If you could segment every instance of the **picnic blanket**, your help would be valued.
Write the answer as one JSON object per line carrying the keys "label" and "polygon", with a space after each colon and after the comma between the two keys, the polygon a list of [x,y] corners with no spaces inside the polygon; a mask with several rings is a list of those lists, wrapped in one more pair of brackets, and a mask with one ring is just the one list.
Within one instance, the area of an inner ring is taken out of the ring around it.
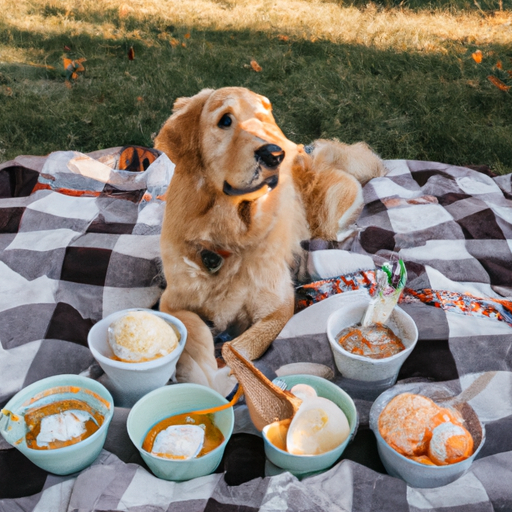
{"label": "picnic blanket", "polygon": [[[0,438],[0,511],[81,511],[90,510],[167,511],[337,510],[342,511],[487,511],[512,509],[512,216],[512,175],[501,176],[440,163],[398,160],[386,162],[388,175],[369,182],[364,188],[365,207],[349,237],[336,242],[305,241],[310,283],[297,288],[297,312],[256,365],[270,378],[304,361],[330,366],[336,382],[354,398],[360,419],[357,433],[336,465],[326,472],[300,479],[275,467],[265,459],[262,440],[251,425],[244,403],[235,408],[235,429],[217,473],[179,484],[158,479],[150,473],[126,434],[127,408],[117,406],[104,449],[92,466],[74,475],[59,477],[39,469]],[[164,286],[159,257],[159,235],[166,189],[175,168],[166,156],[145,148],[113,148],[93,153],[57,152],[45,157],[19,157],[0,166],[0,407],[22,388],[39,379],[55,374],[74,373],[102,380],[102,372],[87,349],[87,332],[96,321],[116,310],[129,307],[156,307]],[[399,479],[387,475],[378,456],[375,438],[368,426],[368,413],[379,387],[362,387],[337,373],[325,331],[328,315],[348,301],[360,300],[370,291],[375,268],[398,257],[405,261],[408,273],[407,289],[401,306],[416,320],[420,341],[400,371],[397,386],[415,382],[426,389],[441,384],[455,394],[463,393],[486,427],[486,442],[468,473],[448,486],[432,489],[411,488]]]}

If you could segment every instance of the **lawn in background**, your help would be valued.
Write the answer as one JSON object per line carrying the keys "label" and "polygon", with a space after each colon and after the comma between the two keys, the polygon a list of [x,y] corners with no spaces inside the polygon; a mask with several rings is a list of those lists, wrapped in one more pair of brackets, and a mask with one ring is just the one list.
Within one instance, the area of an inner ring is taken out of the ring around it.
{"label": "lawn in background", "polygon": [[[57,150],[89,151],[129,144],[152,146],[152,139],[171,112],[176,97],[193,95],[204,87],[245,86],[270,98],[275,117],[289,139],[306,144],[317,138],[337,138],[348,143],[365,140],[385,159],[422,159],[461,165],[488,165],[497,173],[512,173],[512,93],[506,88],[512,84],[512,0],[463,0],[424,2],[420,0],[368,2],[286,0],[272,1],[239,0],[125,0],[0,0],[0,162],[22,154],[42,155]],[[62,59],[86,59],[76,78],[67,79]],[[489,75],[502,81],[492,83]]]}

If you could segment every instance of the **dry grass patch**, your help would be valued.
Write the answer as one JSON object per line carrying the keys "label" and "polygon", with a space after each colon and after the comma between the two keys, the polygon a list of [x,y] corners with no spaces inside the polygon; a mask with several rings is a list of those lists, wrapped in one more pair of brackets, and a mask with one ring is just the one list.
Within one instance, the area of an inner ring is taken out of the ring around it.
{"label": "dry grass patch", "polygon": [[[502,11],[494,11],[499,4],[492,0],[479,1],[477,9],[473,0],[446,0],[448,4],[411,0],[399,7],[387,0],[360,6],[339,1],[165,0],[0,0],[3,17],[0,21],[0,160],[22,153],[37,154],[59,149],[95,150],[99,148],[130,143],[152,145],[152,136],[169,114],[176,96],[194,94],[203,87],[245,86],[267,95],[272,100],[277,118],[287,134],[299,143],[319,137],[337,137],[348,142],[365,139],[385,158],[418,158],[458,164],[487,164],[499,172],[512,172],[510,119],[512,114],[510,94],[497,88],[486,78],[493,74],[507,86],[512,65],[512,13],[505,1]],[[86,58],[85,70],[67,89],[62,58]],[[483,62],[477,64],[471,55],[481,49]],[[258,72],[249,64],[253,59],[262,69]],[[135,60],[127,59],[132,48]]]}

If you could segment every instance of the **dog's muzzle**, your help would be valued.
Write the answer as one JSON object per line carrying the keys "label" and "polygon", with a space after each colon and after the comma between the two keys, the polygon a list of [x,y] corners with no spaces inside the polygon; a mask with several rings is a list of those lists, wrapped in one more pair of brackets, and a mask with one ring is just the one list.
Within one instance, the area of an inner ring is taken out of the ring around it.
{"label": "dog's muzzle", "polygon": [[276,174],[269,177],[259,184],[255,186],[246,188],[244,189],[232,187],[227,181],[224,182],[223,189],[224,194],[231,196],[241,196],[249,194],[257,191],[261,189],[266,186],[268,186],[270,190],[273,190],[278,184],[279,179],[278,174]]}

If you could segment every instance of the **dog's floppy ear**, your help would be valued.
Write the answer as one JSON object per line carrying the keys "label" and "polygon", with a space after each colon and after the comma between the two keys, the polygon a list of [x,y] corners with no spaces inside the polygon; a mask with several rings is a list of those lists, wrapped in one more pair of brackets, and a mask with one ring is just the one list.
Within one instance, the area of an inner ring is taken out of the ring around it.
{"label": "dog's floppy ear", "polygon": [[207,100],[214,91],[213,89],[203,89],[197,94],[191,97],[182,97],[177,99],[174,104],[172,116],[165,122],[155,140],[154,145],[155,148],[164,152],[176,165],[186,154],[190,158],[194,158],[200,156],[199,133],[200,126],[199,120],[203,107]]}

